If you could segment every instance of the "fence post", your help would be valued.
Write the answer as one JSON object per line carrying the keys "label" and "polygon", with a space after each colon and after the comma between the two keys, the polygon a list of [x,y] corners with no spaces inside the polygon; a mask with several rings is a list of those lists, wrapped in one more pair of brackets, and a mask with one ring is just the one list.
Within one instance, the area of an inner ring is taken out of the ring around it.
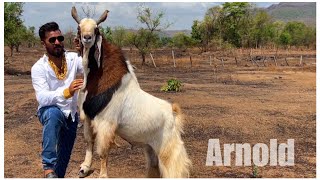
{"label": "fence post", "polygon": [[300,64],[298,65],[302,66],[302,59],[303,61],[302,56],[301,54],[300,60]]}
{"label": "fence post", "polygon": [[288,67],[289,65],[289,64],[287,60],[287,59],[289,52],[288,53],[289,50],[287,48],[286,54],[285,61]]}
{"label": "fence post", "polygon": [[192,58],[190,54],[190,64],[192,68]]}
{"label": "fence post", "polygon": [[285,61],[287,65],[288,67],[289,65],[289,64],[287,60],[287,57],[285,57]]}
{"label": "fence post", "polygon": [[252,48],[250,48],[250,52],[249,56],[250,60],[252,63],[254,65],[252,53]]}
{"label": "fence post", "polygon": [[276,57],[274,58],[275,66],[277,66],[277,58]]}
{"label": "fence post", "polygon": [[209,56],[210,66],[212,65],[212,56],[211,55]]}
{"label": "fence post", "polygon": [[172,56],[174,64],[174,69],[176,66],[176,64],[174,55],[174,51],[172,49]]}
{"label": "fence post", "polygon": [[150,56],[152,60],[154,66],[156,69],[156,65],[154,59],[152,55],[152,53],[150,53]]}
{"label": "fence post", "polygon": [[221,58],[221,63],[224,69],[224,60],[225,59]]}

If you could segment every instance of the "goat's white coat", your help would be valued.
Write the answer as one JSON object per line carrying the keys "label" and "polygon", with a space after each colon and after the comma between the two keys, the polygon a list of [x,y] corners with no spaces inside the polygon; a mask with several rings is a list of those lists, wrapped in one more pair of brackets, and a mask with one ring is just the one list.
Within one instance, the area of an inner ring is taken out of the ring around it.
{"label": "goat's white coat", "polygon": [[107,158],[109,149],[114,142],[114,136],[117,134],[124,139],[133,144],[145,144],[151,151],[147,152],[149,176],[156,170],[158,165],[162,177],[189,177],[189,166],[192,164],[188,157],[180,135],[182,131],[182,117],[181,112],[173,112],[174,107],[168,102],[153,96],[147,93],[140,88],[132,67],[128,60],[126,63],[129,72],[122,77],[120,86],[113,95],[111,100],[106,107],[91,120],[85,114],[83,108],[83,103],[86,98],[87,92],[85,88],[89,71],[88,64],[89,47],[84,45],[83,63],[84,69],[84,84],[79,93],[79,97],[80,119],[84,120],[84,134],[87,145],[85,161],[81,165],[82,176],[86,176],[90,169],[92,161],[93,141],[93,134],[96,135],[95,143],[97,144],[97,151],[101,159],[100,177],[107,177]]}
{"label": "goat's white coat", "polygon": [[164,128],[173,129],[175,121],[172,110],[172,105],[161,99],[155,97],[143,91],[140,87],[133,73],[127,73],[122,79],[122,84],[116,92],[106,108],[93,119],[92,124],[94,129],[102,126],[103,123],[108,120],[113,124],[117,124],[117,133],[131,143],[137,143],[150,144],[155,138],[155,134],[159,129]]}

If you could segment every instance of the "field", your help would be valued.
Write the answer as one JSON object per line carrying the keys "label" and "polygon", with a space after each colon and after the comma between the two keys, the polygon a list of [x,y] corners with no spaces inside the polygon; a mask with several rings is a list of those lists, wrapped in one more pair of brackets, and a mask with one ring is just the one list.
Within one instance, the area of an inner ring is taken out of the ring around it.
{"label": "field", "polygon": [[[170,52],[160,57],[161,52],[157,52],[153,55],[158,68],[154,68],[148,56],[147,64],[143,67],[134,53],[125,52],[136,68],[136,74],[141,87],[148,93],[166,100],[179,103],[186,117],[183,138],[188,153],[192,161],[191,178],[212,178],[223,177],[227,178],[244,177],[298,177],[303,178],[316,177],[316,84],[315,51],[296,51],[290,52],[291,58],[287,59],[289,67],[283,59],[278,61],[278,66],[275,66],[273,61],[267,61],[267,67],[260,61],[259,66],[252,62],[244,60],[239,61],[237,65],[233,57],[226,55],[223,62],[214,58],[210,67],[208,56],[198,56],[192,57],[192,68],[188,56],[182,56],[176,55],[177,68],[174,68]],[[20,53],[15,53],[13,57],[5,57],[4,94],[4,177],[9,178],[42,178],[42,168],[40,155],[42,127],[36,116],[37,104],[31,82],[30,71],[31,67],[43,54],[43,49],[29,49],[23,48]],[[206,166],[206,161],[209,139],[219,139],[221,144],[248,143],[252,146],[258,143],[263,143],[269,146],[270,139],[278,139],[278,144],[287,143],[287,139],[294,139],[294,166],[268,166],[254,168],[234,165],[235,155],[231,155],[232,161],[231,166]],[[118,138],[121,147],[111,150],[108,169],[110,177],[145,177],[145,160],[142,148],[138,147],[131,149],[129,144]],[[83,133],[83,127],[79,127],[75,145],[66,176],[70,178],[78,178],[77,173],[85,155],[85,147]],[[178,78],[183,84],[182,91],[177,93],[167,93],[159,91],[161,87],[169,78]],[[94,172],[88,177],[92,178],[98,177],[100,162],[96,153],[93,164]],[[307,58],[300,64],[300,54]],[[6,55],[9,49],[5,48]]]}

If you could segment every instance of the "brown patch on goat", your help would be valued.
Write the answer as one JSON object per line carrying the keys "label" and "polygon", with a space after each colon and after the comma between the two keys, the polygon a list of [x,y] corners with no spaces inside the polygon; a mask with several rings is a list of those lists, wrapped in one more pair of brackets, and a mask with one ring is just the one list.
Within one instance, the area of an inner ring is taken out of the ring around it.
{"label": "brown patch on goat", "polygon": [[[88,81],[86,87],[88,91],[87,98],[85,99],[89,99],[92,97],[102,93],[119,83],[124,75],[129,72],[127,65],[125,61],[125,58],[122,53],[121,49],[116,46],[109,43],[103,38],[101,48],[101,65],[99,69],[97,68],[90,67],[90,72],[88,75]],[[89,63],[95,60],[89,56]]]}

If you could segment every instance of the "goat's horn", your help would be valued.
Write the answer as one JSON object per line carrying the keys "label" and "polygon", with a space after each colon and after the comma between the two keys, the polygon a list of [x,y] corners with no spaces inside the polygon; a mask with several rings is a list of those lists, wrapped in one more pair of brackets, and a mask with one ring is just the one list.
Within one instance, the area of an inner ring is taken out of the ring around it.
{"label": "goat's horn", "polygon": [[72,9],[71,14],[75,21],[79,24],[80,24],[80,20],[76,9],[73,5]]}
{"label": "goat's horn", "polygon": [[107,10],[105,10],[105,11],[101,16],[97,22],[97,26],[98,25],[106,20],[107,16],[109,11]]}

